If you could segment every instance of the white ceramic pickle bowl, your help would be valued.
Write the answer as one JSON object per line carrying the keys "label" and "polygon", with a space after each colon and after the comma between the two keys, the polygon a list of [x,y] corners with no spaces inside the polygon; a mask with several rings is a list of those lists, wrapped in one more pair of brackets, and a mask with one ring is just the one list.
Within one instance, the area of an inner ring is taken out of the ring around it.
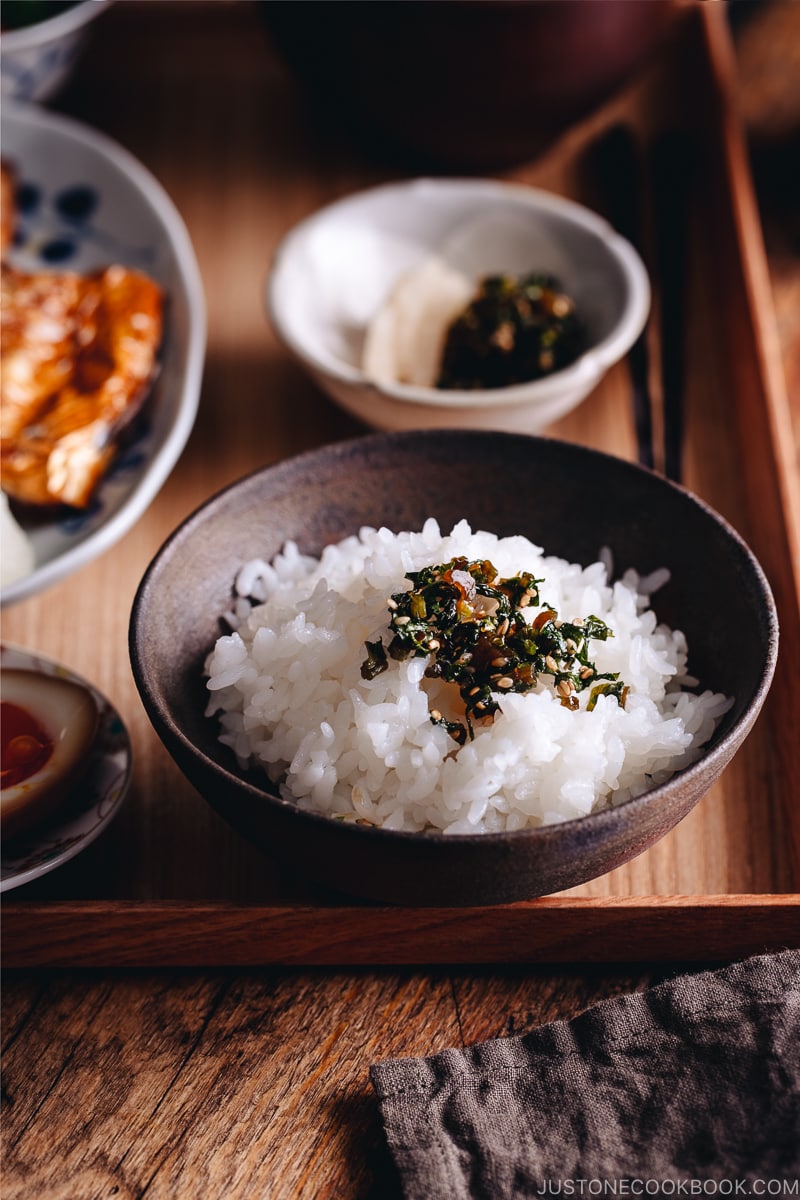
{"label": "white ceramic pickle bowl", "polygon": [[[600,216],[572,200],[526,185],[478,179],[420,179],[368,189],[339,200],[304,219],[285,236],[276,252],[267,284],[267,311],[277,335],[315,381],[341,407],[371,427],[384,430],[443,427],[485,428],[537,433],[581,403],[630,348],[645,325],[651,304],[648,274],[636,250]],[[541,272],[552,274],[573,301],[587,333],[587,348],[572,364],[529,383],[492,389],[450,390],[369,379],[360,364],[368,326],[402,277],[435,256],[477,282],[487,274]]]}

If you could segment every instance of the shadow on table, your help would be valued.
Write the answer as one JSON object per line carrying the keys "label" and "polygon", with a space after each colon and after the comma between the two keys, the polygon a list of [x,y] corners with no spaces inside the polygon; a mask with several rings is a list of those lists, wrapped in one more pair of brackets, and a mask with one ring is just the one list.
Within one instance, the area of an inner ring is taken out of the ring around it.
{"label": "shadow on table", "polygon": [[359,1200],[403,1200],[399,1177],[385,1138],[377,1099],[370,1089],[357,1092],[343,1091],[331,1101],[328,1112],[331,1123],[342,1131],[339,1161],[351,1164],[350,1184],[359,1179],[361,1186],[353,1190],[353,1197]]}

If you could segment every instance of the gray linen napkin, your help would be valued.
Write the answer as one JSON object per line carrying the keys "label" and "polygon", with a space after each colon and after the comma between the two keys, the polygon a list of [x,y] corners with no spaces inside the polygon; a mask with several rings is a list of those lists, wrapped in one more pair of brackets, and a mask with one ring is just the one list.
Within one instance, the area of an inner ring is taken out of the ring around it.
{"label": "gray linen napkin", "polygon": [[786,951],[746,960],[722,970],[678,977],[642,993],[602,1002],[571,1021],[547,1024],[524,1036],[504,1038],[422,1059],[390,1060],[370,1069],[388,1142],[399,1171],[405,1200],[498,1200],[555,1195],[701,1195],[800,1194],[796,1182],[800,1166],[800,951]]}

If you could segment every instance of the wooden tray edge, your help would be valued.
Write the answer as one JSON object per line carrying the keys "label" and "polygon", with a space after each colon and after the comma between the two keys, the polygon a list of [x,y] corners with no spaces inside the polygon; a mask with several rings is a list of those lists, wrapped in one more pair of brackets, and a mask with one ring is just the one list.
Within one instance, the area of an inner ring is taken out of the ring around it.
{"label": "wooden tray edge", "polygon": [[[715,111],[714,119],[721,135],[721,154],[726,176],[741,282],[741,301],[747,320],[732,336],[746,337],[756,366],[758,390],[743,389],[737,409],[744,486],[750,497],[750,508],[762,518],[752,533],[752,544],[772,585],[780,623],[780,653],[771,692],[765,704],[765,717],[779,704],[796,708],[800,701],[800,683],[794,665],[800,652],[800,479],[795,460],[795,443],[761,221],[743,128],[736,104],[737,67],[735,52],[724,6],[701,4],[699,10]],[[800,740],[776,736],[773,748],[783,776],[788,780],[800,778]],[[800,879],[800,813],[786,789],[785,814],[789,835],[792,878],[795,887]]]}
{"label": "wooden tray edge", "polygon": [[[701,960],[734,957],[800,943],[800,895],[744,894],[546,899],[498,909],[410,910],[170,901],[4,901],[2,919],[5,967],[317,965],[321,966],[448,962],[480,963]],[[781,550],[791,549],[784,579],[794,581],[795,602],[800,594],[800,490],[788,449],[792,444],[788,402],[774,326],[772,297],[757,205],[743,135],[734,104],[736,66],[723,6],[697,5],[711,72],[742,270],[767,419],[766,433],[783,502],[780,518],[785,537]],[[800,878],[800,823],[795,816],[796,879]],[[787,760],[797,751],[784,747]]]}
{"label": "wooden tray edge", "polygon": [[466,964],[556,962],[712,961],[800,946],[800,894],[774,895],[741,894],[716,896],[649,896],[602,900],[551,897],[491,908],[425,910],[363,906],[304,907],[177,902],[18,902],[3,906],[2,929],[5,968],[76,967],[382,966],[405,964]]}
{"label": "wooden tray edge", "polygon": [[795,444],[762,226],[745,137],[736,104],[737,69],[734,49],[724,6],[702,4],[699,9],[703,27],[707,55],[717,99],[718,123],[721,132],[723,155],[730,187],[730,200],[745,287],[745,300],[762,382],[771,454],[776,470],[777,487],[782,501],[780,511],[785,529],[788,552],[786,568],[793,583],[796,611],[800,614],[800,480],[795,461]]}

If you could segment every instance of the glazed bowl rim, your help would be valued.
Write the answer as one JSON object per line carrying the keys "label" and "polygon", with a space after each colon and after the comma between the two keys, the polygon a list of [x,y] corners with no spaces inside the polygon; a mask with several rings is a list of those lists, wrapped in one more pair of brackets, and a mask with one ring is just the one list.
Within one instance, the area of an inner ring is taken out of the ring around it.
{"label": "glazed bowl rim", "polygon": [[[777,610],[772,590],[758,559],[738,531],[710,505],[686,488],[640,465],[596,449],[548,437],[492,431],[491,438],[532,440],[545,446],[568,447],[570,452],[606,460],[611,470],[625,470],[649,476],[697,507],[737,548],[752,573],[753,582],[763,598],[767,620],[767,654],[758,682],[741,714],[710,749],[703,748],[699,759],[657,786],[625,802],[561,822],[513,831],[446,834],[441,831],[404,831],[340,821],[328,815],[306,809],[247,779],[243,774],[212,759],[185,735],[163,703],[163,692],[151,685],[140,658],[138,644],[143,612],[157,583],[160,567],[175,545],[189,536],[207,519],[208,512],[242,487],[252,486],[258,478],[301,467],[322,456],[345,454],[358,447],[368,449],[381,443],[430,439],[431,432],[447,436],[455,431],[416,430],[371,434],[319,446],[254,470],[223,487],[188,514],[165,540],[148,565],[135,593],[129,624],[129,652],[134,678],[145,709],[165,743],[177,743],[211,779],[241,790],[256,802],[268,801],[299,821],[310,821],[313,827],[348,829],[347,837],[368,841],[376,837],[400,844],[507,845],[528,841],[544,844],[579,831],[601,833],[620,819],[622,813],[634,814],[657,803],[674,790],[677,781],[690,783],[725,766],[753,726],[772,683],[778,654],[779,628]],[[484,430],[457,430],[458,435],[486,439]]]}

